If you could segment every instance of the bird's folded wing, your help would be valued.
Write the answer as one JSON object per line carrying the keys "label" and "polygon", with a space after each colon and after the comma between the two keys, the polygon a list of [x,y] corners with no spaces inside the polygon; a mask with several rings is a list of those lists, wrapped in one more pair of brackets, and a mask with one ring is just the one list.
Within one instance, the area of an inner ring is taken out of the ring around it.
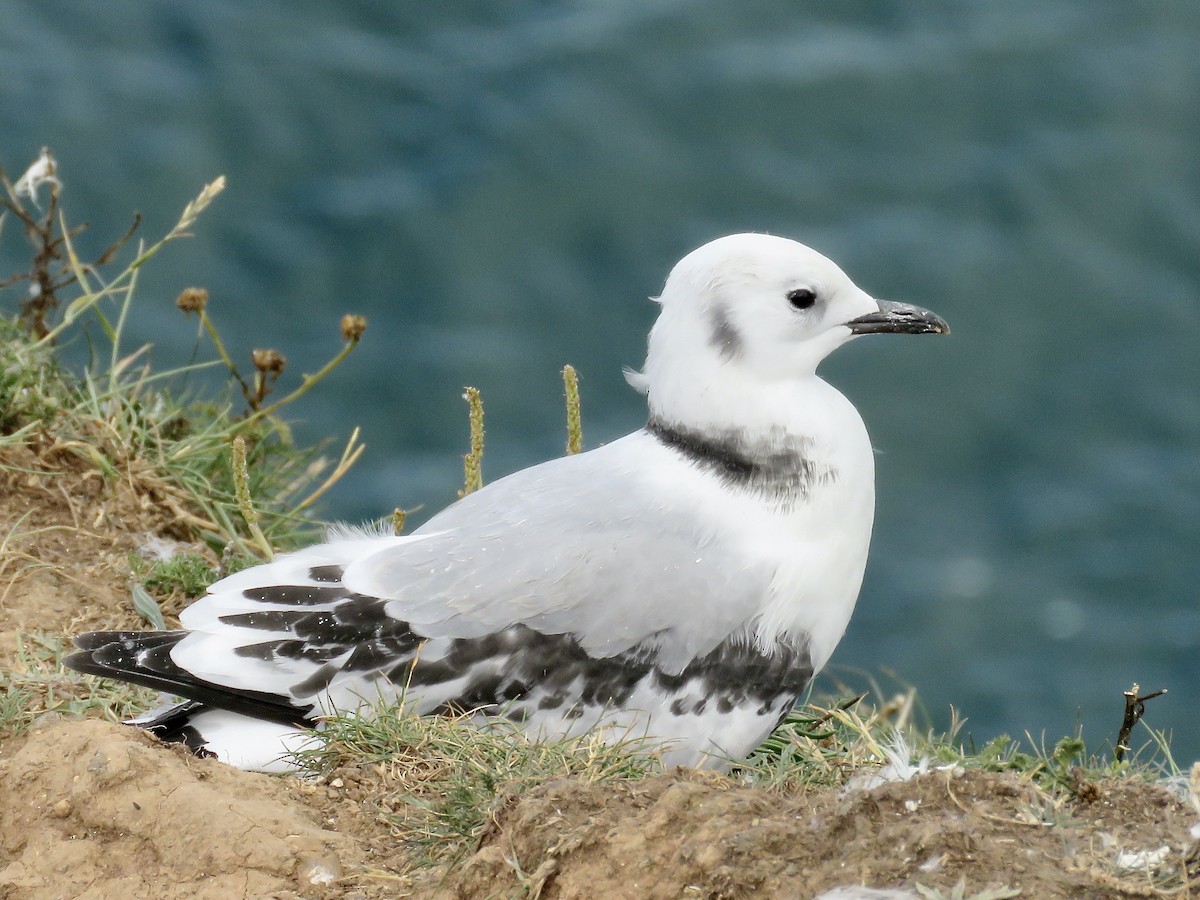
{"label": "bird's folded wing", "polygon": [[410,541],[388,545],[347,567],[343,583],[354,592],[388,599],[387,612],[427,637],[480,637],[519,623],[546,634],[572,634],[590,655],[610,656],[649,641],[666,667],[679,669],[741,628],[761,607],[774,573],[770,566],[725,538],[723,524],[707,514],[700,474],[642,431],[585,454],[560,459],[511,475],[460,501],[428,522]]}
{"label": "bird's folded wing", "polygon": [[[170,650],[173,665],[210,685],[272,693],[308,707],[322,695],[343,709],[384,683],[404,686],[418,664],[432,677],[447,658],[502,652],[484,639],[517,625],[543,635],[565,635],[589,657],[613,657],[632,649],[665,673],[674,674],[743,629],[761,609],[775,570],[744,546],[733,546],[706,503],[704,477],[641,432],[594,451],[526,469],[471,494],[408,537],[344,536],[225,578],[180,616],[189,634]],[[446,675],[445,695],[451,695],[457,671]],[[454,651],[461,638],[470,645]]]}

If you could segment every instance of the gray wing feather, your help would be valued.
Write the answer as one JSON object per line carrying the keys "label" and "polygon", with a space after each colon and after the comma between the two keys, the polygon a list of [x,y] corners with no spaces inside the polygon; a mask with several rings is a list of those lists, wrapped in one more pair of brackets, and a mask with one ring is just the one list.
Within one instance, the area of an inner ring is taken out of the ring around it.
{"label": "gray wing feather", "polygon": [[727,544],[715,523],[704,521],[687,496],[664,496],[664,485],[648,482],[645,463],[669,452],[640,432],[586,454],[554,460],[502,479],[446,509],[414,534],[415,540],[389,547],[349,566],[343,579],[352,590],[388,599],[387,612],[428,637],[478,637],[521,623],[542,632],[573,634],[588,653],[610,657],[643,642],[657,650],[663,667],[677,670],[743,627],[762,605],[774,573]]}

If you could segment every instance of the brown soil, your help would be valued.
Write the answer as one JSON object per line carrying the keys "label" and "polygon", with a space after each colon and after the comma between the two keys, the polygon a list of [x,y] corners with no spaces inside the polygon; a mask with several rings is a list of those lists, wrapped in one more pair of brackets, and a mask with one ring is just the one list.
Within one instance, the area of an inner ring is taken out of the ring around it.
{"label": "brown soil", "polygon": [[[1188,880],[1200,877],[1189,830],[1200,816],[1157,786],[1126,780],[1082,786],[1074,799],[1053,798],[1019,776],[958,770],[940,771],[854,793],[828,789],[783,796],[745,787],[723,776],[680,770],[635,782],[596,785],[564,778],[503,799],[475,849],[454,866],[413,868],[413,847],[388,823],[388,788],[370,767],[347,770],[319,783],[245,773],[168,748],[130,727],[47,715],[20,738],[0,734],[0,898],[112,897],[225,898],[541,897],[545,898],[814,897],[830,887],[854,885],[936,887],[948,897],[961,878],[968,897],[989,887],[1020,888],[1022,898],[1189,896]],[[0,510],[0,666],[13,667],[18,633],[39,632],[67,635],[94,627],[139,627],[129,599],[127,554],[150,534],[176,538],[174,518],[141,482],[106,483],[71,453],[41,448],[0,454]],[[1118,868],[1118,855],[1166,847],[1155,867]]]}
{"label": "brown soil", "polygon": [[117,897],[212,898],[290,896],[303,884],[305,896],[342,896],[337,888],[327,891],[312,883],[341,874],[341,858],[357,860],[353,839],[321,828],[316,813],[291,799],[287,785],[269,777],[240,772],[162,745],[135,729],[94,720],[57,722],[5,748],[0,774],[5,806],[0,842],[0,895],[7,897]]}
{"label": "brown soil", "polygon": [[1160,788],[1134,783],[1100,784],[1094,802],[1056,810],[1043,793],[1017,776],[958,770],[932,773],[848,795],[835,791],[811,792],[785,799],[733,784],[727,779],[679,771],[637,783],[597,786],[565,781],[546,784],[503,807],[476,853],[455,876],[459,896],[483,896],[489,886],[512,881],[519,870],[547,897],[808,897],[846,885],[895,886],[915,884],[951,886],[964,879],[968,896],[994,885],[1021,888],[1023,897],[1123,897],[1122,879],[1143,887],[1147,878],[1119,879],[1109,863],[1118,850],[1155,850],[1164,845],[1177,848],[1189,843],[1185,822],[1196,818]]}
{"label": "brown soil", "polygon": [[138,477],[107,484],[99,471],[64,444],[43,444],[30,447],[7,447],[0,452],[0,662],[12,656],[18,634],[32,632],[71,634],[94,628],[144,628],[129,600],[127,556],[151,536],[170,539],[186,535],[163,505],[153,482]]}

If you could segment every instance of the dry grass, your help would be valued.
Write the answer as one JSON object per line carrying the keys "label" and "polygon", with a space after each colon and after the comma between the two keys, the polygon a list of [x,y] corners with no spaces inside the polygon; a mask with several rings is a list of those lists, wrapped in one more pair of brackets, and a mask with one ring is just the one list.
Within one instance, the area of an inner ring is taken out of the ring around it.
{"label": "dry grass", "polygon": [[[148,345],[131,348],[124,344],[126,324],[135,306],[139,271],[167,245],[188,235],[199,217],[224,189],[219,177],[187,205],[177,224],[155,245],[138,245],[132,260],[113,275],[107,274],[125,241],[117,242],[94,263],[84,264],[76,254],[73,239],[81,229],[69,225],[58,200],[63,184],[49,152],[53,180],[39,183],[51,192],[52,202],[40,216],[34,197],[0,176],[7,191],[4,215],[17,215],[37,250],[28,272],[14,275],[5,282],[53,285],[55,295],[20,301],[20,316],[0,319],[0,448],[23,445],[35,452],[39,473],[50,476],[66,454],[84,459],[107,483],[118,483],[170,513],[180,531],[201,538],[219,554],[228,544],[245,556],[263,556],[271,546],[292,546],[318,535],[309,508],[355,461],[363,450],[353,433],[336,462],[323,458],[319,448],[298,448],[279,413],[310,390],[343,361],[360,341],[366,323],[358,316],[355,328],[330,327],[340,346],[330,359],[278,401],[264,403],[287,363],[278,351],[255,351],[251,360],[256,375],[245,378],[225,348],[206,302],[197,304],[198,289],[188,289],[180,299],[181,316],[200,314],[209,343],[209,359],[162,373],[152,369]],[[93,343],[93,364],[80,373],[65,373],[57,357],[57,344],[86,328]],[[227,370],[228,387],[216,396],[189,396],[183,387],[188,374],[213,367]],[[240,439],[245,452],[246,489],[258,500],[253,513],[240,498],[231,462],[235,443]],[[247,408],[239,412],[233,398],[239,389]]]}
{"label": "dry grass", "polygon": [[510,801],[529,788],[555,778],[576,778],[588,783],[634,779],[662,770],[653,745],[627,738],[614,740],[601,732],[565,740],[532,740],[502,717],[489,718],[485,724],[470,715],[421,717],[405,713],[403,707],[381,705],[363,714],[327,718],[312,744],[294,757],[302,769],[327,781],[370,783],[371,789],[362,796],[405,840],[420,849],[424,862],[444,861],[462,856],[475,845],[498,805]]}
{"label": "dry grass", "polygon": [[59,662],[68,648],[62,635],[34,633],[20,636],[15,657],[10,664],[0,668],[0,734],[15,736],[23,733],[36,723],[44,722],[48,716],[93,717],[98,716],[116,722],[145,710],[153,705],[156,695],[154,691],[121,682],[91,678],[65,669]]}

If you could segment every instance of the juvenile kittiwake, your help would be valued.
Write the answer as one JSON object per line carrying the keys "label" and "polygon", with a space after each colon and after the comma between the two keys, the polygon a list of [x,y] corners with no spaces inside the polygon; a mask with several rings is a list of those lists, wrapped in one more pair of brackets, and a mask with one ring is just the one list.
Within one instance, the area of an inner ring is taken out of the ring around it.
{"label": "juvenile kittiwake", "polygon": [[854,405],[815,374],[817,366],[835,348],[864,333],[946,334],[947,323],[924,308],[871,298],[820,253],[781,237],[742,233],[720,238],[688,254],[673,268],[663,289],[643,371],[626,377],[649,397],[646,427],[602,447],[527,468],[469,494],[405,537],[353,531],[224,578],[181,615],[181,631],[86,633],[64,663],[74,670],[155,687],[183,700],[136,720],[134,724],[245,769],[280,770],[324,714],[379,708],[379,699],[403,699],[405,709],[422,715],[461,711],[504,716],[535,737],[569,736],[599,726],[664,745],[663,763],[722,768],[747,756],[790,709],[829,658],[848,624],[863,578],[874,511],[874,460],[868,434]]}

